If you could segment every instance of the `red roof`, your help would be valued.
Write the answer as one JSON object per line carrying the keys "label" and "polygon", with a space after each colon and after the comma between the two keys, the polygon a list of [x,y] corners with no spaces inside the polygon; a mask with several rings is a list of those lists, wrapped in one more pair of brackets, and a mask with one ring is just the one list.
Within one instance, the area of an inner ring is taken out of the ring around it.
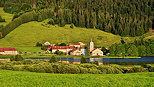
{"label": "red roof", "polygon": [[73,46],[52,46],[48,48],[55,49],[73,49]]}
{"label": "red roof", "polygon": [[81,45],[78,43],[71,43],[68,45]]}
{"label": "red roof", "polygon": [[14,48],[12,48],[0,47],[0,52],[9,51],[18,51]]}

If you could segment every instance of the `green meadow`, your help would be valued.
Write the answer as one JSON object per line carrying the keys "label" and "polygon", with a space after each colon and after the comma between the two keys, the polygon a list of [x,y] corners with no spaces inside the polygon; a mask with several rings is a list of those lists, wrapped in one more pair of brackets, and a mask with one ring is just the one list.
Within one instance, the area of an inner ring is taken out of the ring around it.
{"label": "green meadow", "polygon": [[24,72],[18,71],[12,71],[4,70],[0,70],[0,87],[153,87],[154,85],[153,83],[154,79],[154,73],[140,73],[122,74],[58,74],[40,73],[28,72],[22,71]]}
{"label": "green meadow", "polygon": [[6,22],[0,22],[0,25],[5,25],[9,23],[10,22],[11,22],[13,15],[14,14],[5,13],[3,10],[3,8],[0,8],[0,17],[1,15],[3,19],[4,18]]}
{"label": "green meadow", "polygon": [[[73,29],[69,27],[71,26],[69,25],[64,26],[66,27],[60,27],[56,25],[46,25],[46,23],[42,22],[38,22],[32,21],[34,22],[31,22],[23,24],[10,33],[4,38],[1,40],[0,45],[6,44],[11,45],[9,44],[16,46],[35,46],[36,43],[39,42],[43,43],[47,41],[48,41],[54,44],[57,43],[65,43],[80,42],[80,41],[85,43],[89,43],[92,38],[95,43],[95,46],[100,47],[104,46],[107,47],[108,47],[115,43],[120,43],[121,37],[117,35],[113,35],[113,34],[102,31],[101,30],[93,29],[80,28],[74,27]],[[125,37],[126,42],[129,42],[133,40],[134,38],[129,37]]]}

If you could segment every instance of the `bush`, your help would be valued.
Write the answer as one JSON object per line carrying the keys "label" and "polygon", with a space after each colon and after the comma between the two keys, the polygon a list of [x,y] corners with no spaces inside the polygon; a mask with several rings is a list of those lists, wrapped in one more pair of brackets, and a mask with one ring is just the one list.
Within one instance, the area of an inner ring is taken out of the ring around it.
{"label": "bush", "polygon": [[36,47],[42,47],[42,44],[38,42],[36,43]]}
{"label": "bush", "polygon": [[12,70],[17,71],[26,71],[27,70],[29,66],[21,65],[16,65],[12,67]]}
{"label": "bush", "polygon": [[0,22],[5,22],[5,18],[4,20],[0,15]]}
{"label": "bush", "polygon": [[89,69],[83,67],[79,67],[80,71],[80,73],[84,74],[88,74],[89,73]]}
{"label": "bush", "polygon": [[16,56],[12,56],[10,59],[10,61],[23,61],[25,59],[20,55],[14,55]]}
{"label": "bush", "polygon": [[59,73],[66,74],[64,73],[76,74],[80,73],[80,70],[78,66],[77,65],[69,64],[56,64],[52,65],[52,66],[55,73]]}
{"label": "bush", "polygon": [[87,68],[97,68],[98,66],[94,64],[90,64],[86,63],[88,64],[80,64],[80,67]]}
{"label": "bush", "polygon": [[120,70],[115,67],[110,66],[106,65],[101,65],[103,66],[99,66],[98,69],[102,71],[102,73],[109,74],[118,74],[122,73]]}
{"label": "bush", "polygon": [[49,61],[50,63],[54,63],[58,61],[57,60],[55,56],[52,56]]}
{"label": "bush", "polygon": [[144,68],[139,66],[140,67],[134,66],[136,67],[132,67],[128,72],[128,73],[141,72],[148,72],[148,70]]}
{"label": "bush", "polygon": [[71,24],[70,27],[71,28],[73,29],[74,28],[74,24]]}
{"label": "bush", "polygon": [[81,63],[87,63],[86,58],[82,56],[81,59]]}
{"label": "bush", "polygon": [[150,64],[145,64],[147,65],[143,65],[143,67],[148,69],[149,72],[154,72],[154,65]]}
{"label": "bush", "polygon": [[29,67],[28,68],[29,71],[33,72],[46,73],[53,73],[53,69],[51,65],[52,64],[46,63],[38,63],[40,64],[36,64]]}
{"label": "bush", "polygon": [[95,74],[99,74],[103,73],[99,70],[95,68],[89,68],[88,72],[89,71],[88,73]]}
{"label": "bush", "polygon": [[61,55],[64,53],[58,50],[56,50],[54,54]]}
{"label": "bush", "polygon": [[50,19],[48,23],[48,24],[55,25],[55,23],[53,19]]}
{"label": "bush", "polygon": [[32,60],[25,60],[24,59],[23,64],[33,64],[36,63]]}
{"label": "bush", "polygon": [[11,70],[12,70],[12,64],[4,64],[6,65],[2,65],[1,64],[0,69]]}

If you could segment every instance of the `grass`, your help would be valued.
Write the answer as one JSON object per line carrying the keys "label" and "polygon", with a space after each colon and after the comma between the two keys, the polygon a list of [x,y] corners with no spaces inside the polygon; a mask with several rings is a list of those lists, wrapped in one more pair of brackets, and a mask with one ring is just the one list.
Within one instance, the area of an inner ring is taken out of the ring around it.
{"label": "grass", "polygon": [[0,25],[5,25],[9,23],[9,21],[10,23],[13,17],[13,14],[5,13],[3,10],[3,8],[0,8],[0,14],[2,17],[3,18],[4,18],[6,22],[0,22]]}
{"label": "grass", "polygon": [[[70,25],[66,25],[65,27],[61,27],[50,25],[44,25],[46,24],[42,22],[38,22],[32,21],[34,22],[31,22],[23,24],[10,33],[4,38],[1,40],[0,41],[0,45],[9,44],[16,46],[35,46],[36,43],[39,42],[43,43],[47,41],[48,41],[54,44],[57,43],[67,43],[78,42],[80,41],[89,44],[89,43],[92,38],[95,43],[95,46],[100,47],[104,46],[107,47],[108,47],[115,43],[120,43],[121,37],[117,35],[114,35],[110,33],[104,32],[100,30],[94,29],[78,28],[76,27],[73,29],[70,28]],[[133,41],[134,38],[132,37],[125,37],[124,39],[129,42],[132,41]]]}
{"label": "grass", "polygon": [[154,79],[154,73],[142,73],[124,74],[54,74],[42,73],[24,72],[16,71],[0,70],[0,87],[153,87],[154,85],[153,83]]}

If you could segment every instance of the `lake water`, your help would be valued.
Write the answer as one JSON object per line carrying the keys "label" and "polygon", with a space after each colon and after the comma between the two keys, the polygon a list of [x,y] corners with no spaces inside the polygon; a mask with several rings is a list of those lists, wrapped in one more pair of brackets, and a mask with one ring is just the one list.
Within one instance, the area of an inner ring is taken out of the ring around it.
{"label": "lake water", "polygon": [[[142,62],[146,63],[150,62],[148,63],[154,63],[154,57],[142,57],[140,58],[88,58],[87,60],[88,62],[92,62],[96,61],[106,63],[113,63],[111,62],[118,63],[122,62],[127,63],[138,63]],[[57,60],[62,61],[79,62],[80,62],[80,58],[57,58]],[[48,60],[51,58],[26,58],[29,59],[48,59]]]}

